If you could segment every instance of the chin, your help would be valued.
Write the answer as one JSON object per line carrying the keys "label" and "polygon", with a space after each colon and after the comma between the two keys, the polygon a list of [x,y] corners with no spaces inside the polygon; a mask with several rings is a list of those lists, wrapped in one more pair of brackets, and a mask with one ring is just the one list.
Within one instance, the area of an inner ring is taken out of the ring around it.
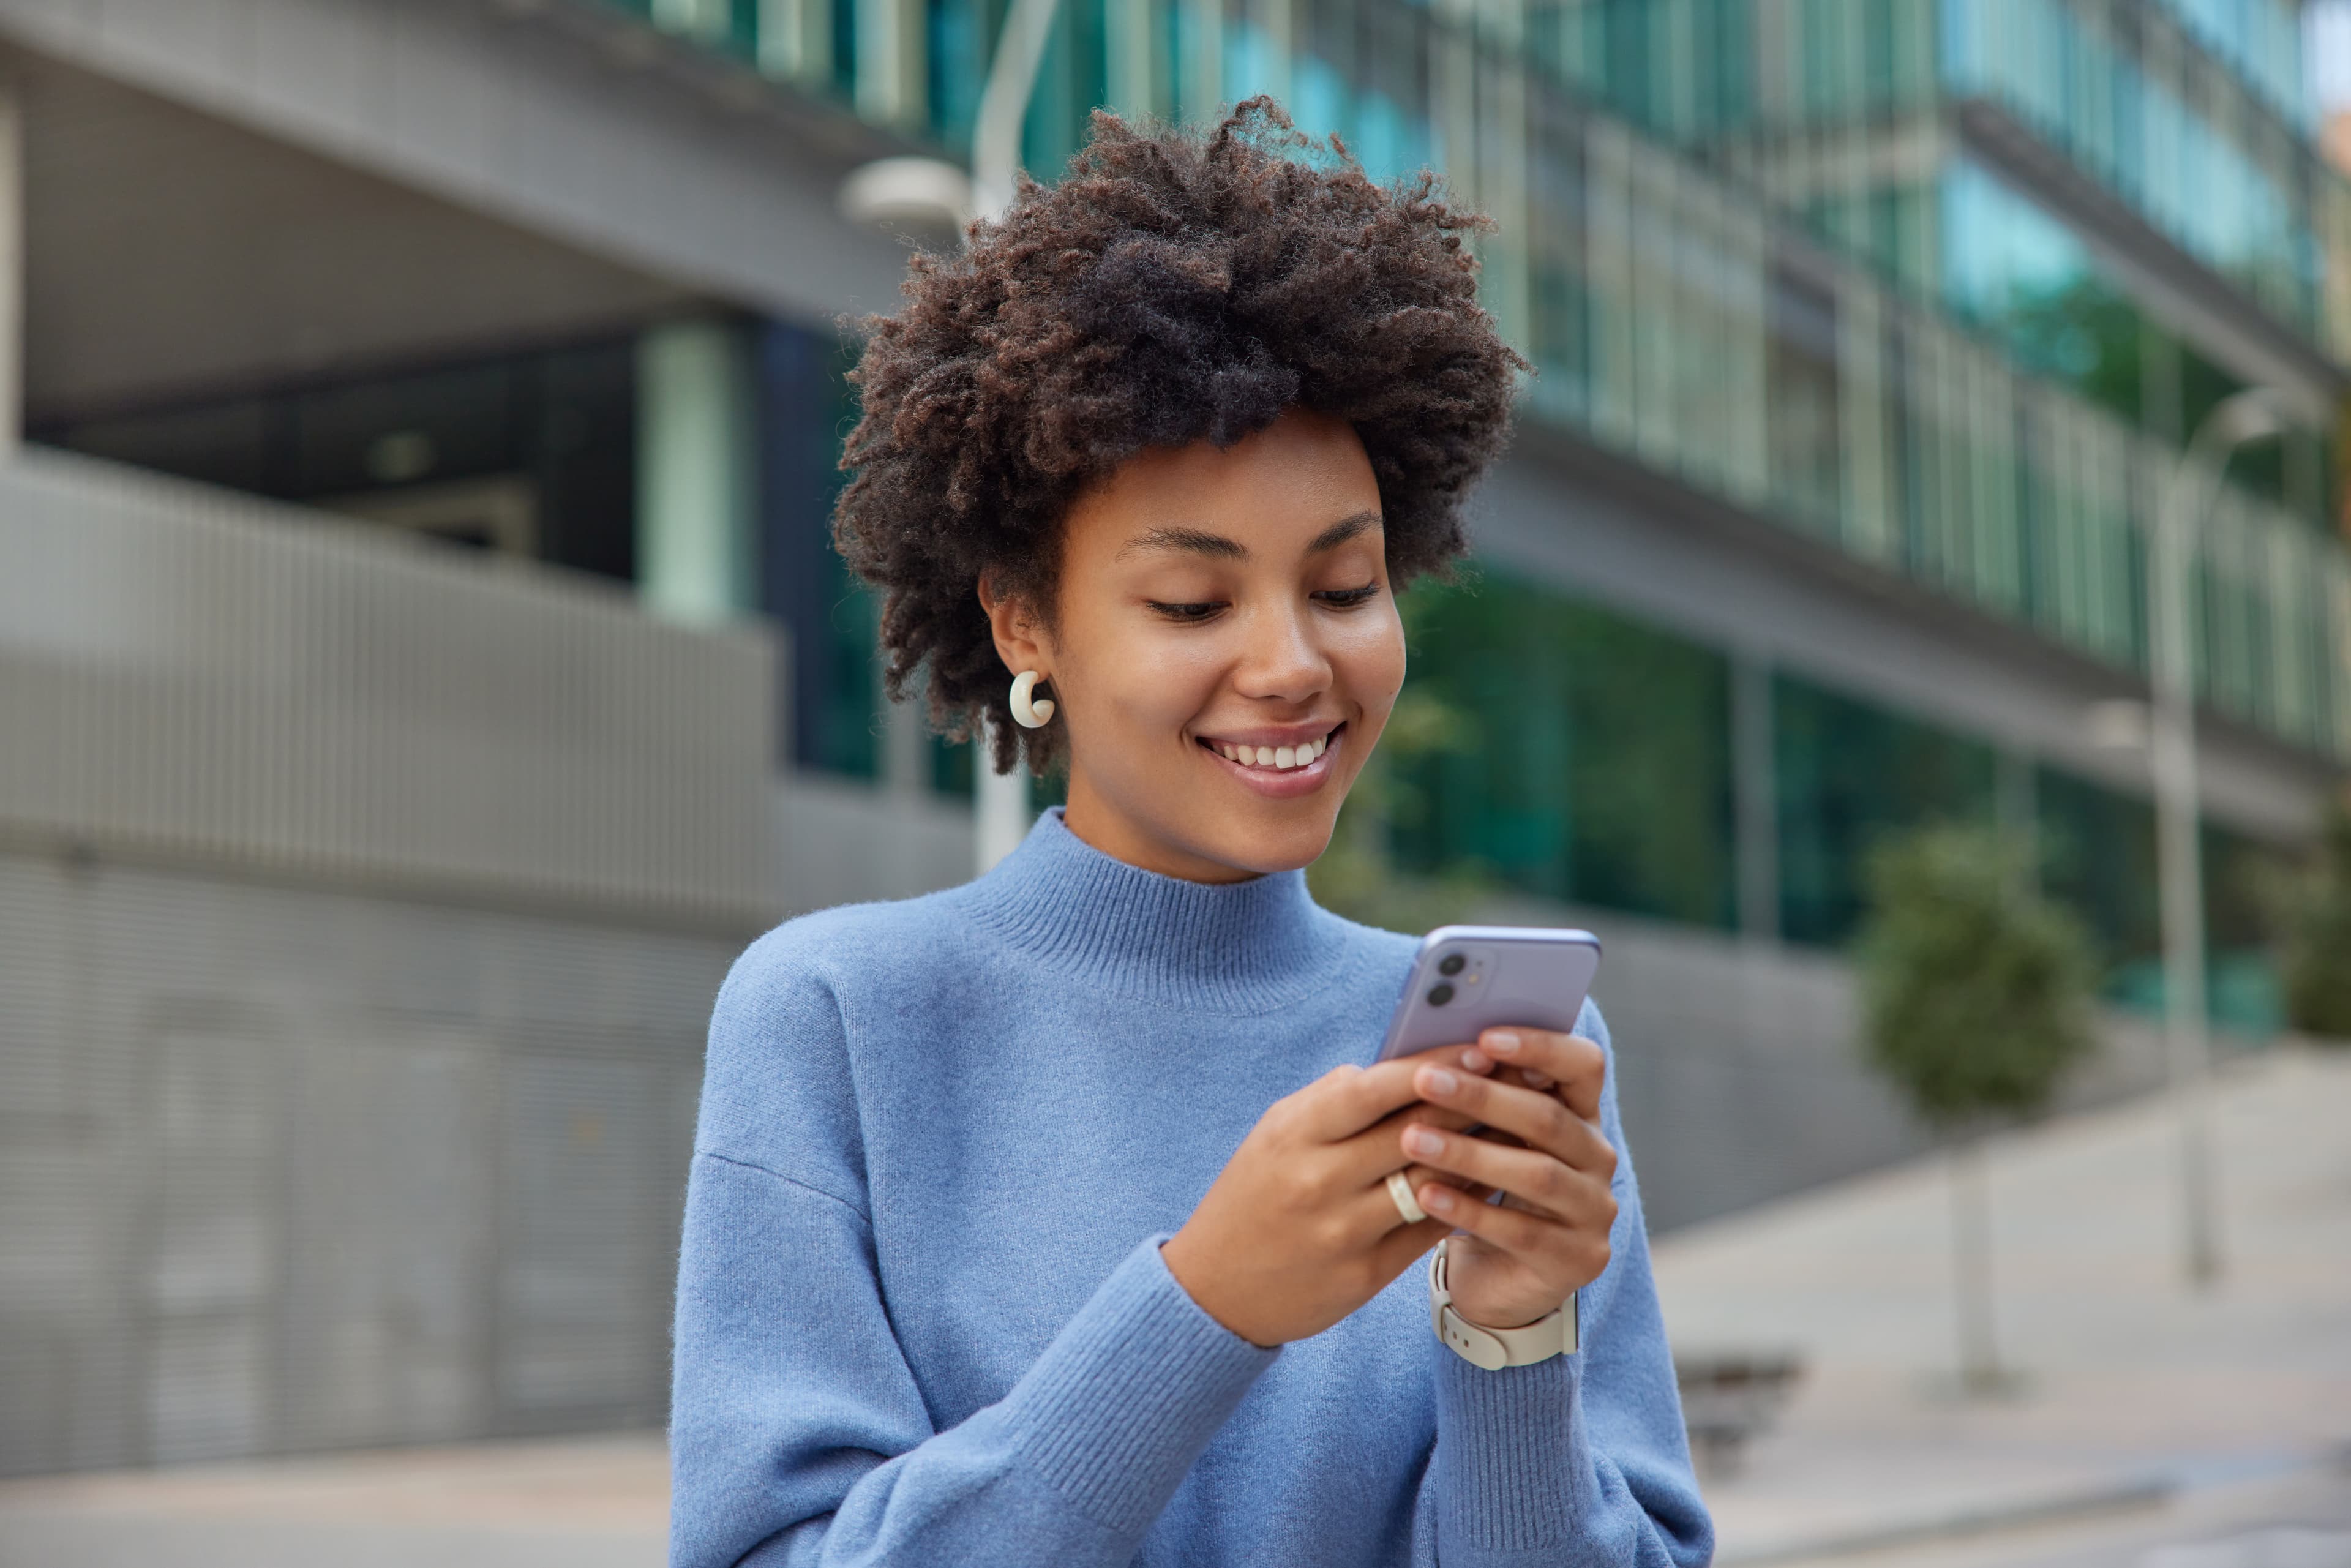
{"label": "chin", "polygon": [[1335,825],[1335,812],[1327,817],[1319,813],[1308,821],[1223,822],[1205,839],[1199,849],[1205,857],[1252,874],[1270,874],[1303,869],[1320,858],[1329,846]]}

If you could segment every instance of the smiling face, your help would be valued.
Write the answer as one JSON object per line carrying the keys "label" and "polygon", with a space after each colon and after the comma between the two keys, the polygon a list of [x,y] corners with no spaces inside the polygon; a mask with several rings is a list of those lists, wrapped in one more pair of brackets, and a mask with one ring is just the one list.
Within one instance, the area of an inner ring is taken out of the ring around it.
{"label": "smiling face", "polygon": [[1307,865],[1326,848],[1339,808],[1380,734],[1405,674],[1405,639],[1388,582],[1378,486],[1360,439],[1345,423],[1295,408],[1267,428],[1222,451],[1208,443],[1139,454],[1079,498],[1064,519],[1056,605],[1049,622],[1015,601],[985,599],[1008,669],[1042,671],[1067,733],[1070,778],[1066,823],[1081,839],[1123,862],[1190,881],[1224,882]]}

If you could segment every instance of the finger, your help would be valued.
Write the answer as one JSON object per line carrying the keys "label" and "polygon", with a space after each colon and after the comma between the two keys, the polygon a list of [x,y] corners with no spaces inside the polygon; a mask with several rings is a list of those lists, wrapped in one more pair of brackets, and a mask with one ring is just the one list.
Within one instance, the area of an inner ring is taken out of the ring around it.
{"label": "finger", "polygon": [[1442,1220],[1456,1229],[1476,1236],[1523,1259],[1539,1261],[1553,1252],[1564,1252],[1575,1234],[1568,1225],[1553,1217],[1532,1210],[1483,1202],[1472,1202],[1444,1186],[1432,1183],[1415,1196],[1433,1219]]}
{"label": "finger", "polygon": [[1402,1151],[1401,1136],[1411,1125],[1432,1125],[1447,1132],[1463,1132],[1477,1126],[1476,1119],[1461,1112],[1417,1101],[1356,1134],[1331,1146],[1335,1158],[1332,1169],[1334,1181],[1350,1186],[1368,1186],[1408,1163],[1410,1157]]}
{"label": "finger", "polygon": [[1579,1171],[1544,1152],[1499,1145],[1476,1137],[1444,1134],[1421,1127],[1405,1134],[1405,1151],[1450,1177],[1446,1185],[1458,1186],[1462,1179],[1507,1194],[1536,1210],[1570,1223],[1607,1225],[1614,1222],[1614,1203],[1605,1180]]}
{"label": "finger", "polygon": [[1568,1225],[1530,1211],[1506,1206],[1466,1201],[1441,1186],[1431,1184],[1418,1198],[1435,1220],[1444,1221],[1523,1260],[1545,1276],[1588,1281],[1604,1270],[1610,1255],[1607,1231]]}
{"label": "finger", "polygon": [[[1363,1133],[1336,1145],[1293,1152],[1289,1157],[1301,1162],[1301,1171],[1312,1171],[1311,1183],[1325,1197],[1320,1201],[1349,1200],[1365,1191],[1385,1194],[1386,1178],[1402,1168],[1415,1187],[1426,1180],[1442,1180],[1482,1197],[1484,1191],[1464,1178],[1411,1163],[1402,1150],[1401,1136],[1409,1124],[1405,1113],[1397,1113]],[[1457,1134],[1470,1124],[1461,1113],[1421,1105],[1419,1112]]]}
{"label": "finger", "polygon": [[1363,1067],[1346,1065],[1336,1068],[1284,1100],[1297,1134],[1310,1143],[1336,1143],[1353,1135],[1422,1097],[1412,1082],[1417,1068],[1432,1063],[1466,1071],[1471,1077],[1489,1068],[1488,1059],[1479,1053],[1475,1067],[1466,1059],[1477,1049],[1465,1043]]}
{"label": "finger", "polygon": [[1415,1225],[1399,1225],[1371,1247],[1374,1270],[1384,1278],[1391,1279],[1422,1257],[1456,1228],[1452,1221],[1433,1218]]}
{"label": "finger", "polygon": [[1475,1120],[1463,1112],[1422,1102],[1415,1103],[1385,1118],[1356,1137],[1375,1143],[1384,1134],[1399,1134],[1409,1125],[1419,1124],[1433,1125],[1447,1131],[1466,1130],[1476,1125]]}
{"label": "finger", "polygon": [[1486,1054],[1527,1074],[1548,1079],[1576,1114],[1589,1121],[1597,1121],[1606,1067],[1605,1054],[1596,1043],[1582,1037],[1522,1028],[1499,1028],[1484,1031],[1478,1044]]}
{"label": "finger", "polygon": [[[1436,1226],[1430,1243],[1452,1228],[1451,1221],[1439,1222],[1428,1218],[1408,1222],[1384,1179],[1348,1201],[1342,1212],[1342,1241],[1348,1251],[1374,1246],[1393,1230]],[[1430,1182],[1414,1186],[1416,1202],[1420,1185],[1437,1185],[1442,1178],[1433,1177]]]}
{"label": "finger", "polygon": [[1578,1116],[1555,1095],[1460,1073],[1438,1067],[1425,1067],[1415,1080],[1430,1103],[1466,1113],[1489,1128],[1518,1137],[1534,1149],[1554,1156],[1580,1169],[1612,1177],[1617,1156],[1593,1124]]}

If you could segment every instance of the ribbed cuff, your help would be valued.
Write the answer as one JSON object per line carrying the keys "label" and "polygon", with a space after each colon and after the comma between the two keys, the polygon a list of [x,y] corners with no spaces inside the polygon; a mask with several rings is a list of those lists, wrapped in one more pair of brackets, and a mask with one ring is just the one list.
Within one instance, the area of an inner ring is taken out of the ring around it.
{"label": "ribbed cuff", "polygon": [[1593,1469],[1585,1448],[1579,1398],[1582,1356],[1564,1354],[1531,1365],[1488,1372],[1433,1341],[1438,1418],[1437,1451],[1442,1484],[1436,1490],[1443,1542],[1484,1551],[1518,1552],[1556,1546],[1570,1540],[1584,1501],[1580,1494]]}
{"label": "ribbed cuff", "polygon": [[1159,1249],[1165,1237],[1153,1237],[1127,1257],[1054,1340],[1003,1403],[1004,1413],[1023,1458],[1083,1514],[1115,1532],[1138,1533],[1158,1516],[1199,1454],[1256,1379],[1279,1354],[1237,1337],[1200,1309],[1167,1270]]}

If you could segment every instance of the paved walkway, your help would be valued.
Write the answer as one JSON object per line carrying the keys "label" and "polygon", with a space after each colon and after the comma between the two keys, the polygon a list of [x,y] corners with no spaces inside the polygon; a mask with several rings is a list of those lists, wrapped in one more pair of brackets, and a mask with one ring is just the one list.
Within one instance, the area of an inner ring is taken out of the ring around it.
{"label": "paved walkway", "polygon": [[664,1557],[668,1493],[665,1451],[658,1433],[558,1442],[487,1444],[0,1483],[0,1568],[659,1568]]}
{"label": "paved walkway", "polygon": [[2004,1397],[1967,1399],[1956,1394],[1949,1188],[1939,1160],[1904,1167],[1669,1237],[1656,1249],[1660,1288],[1677,1349],[1792,1346],[1811,1368],[1778,1426],[1735,1475],[1709,1483],[1725,1562],[1797,1561],[1960,1525],[2002,1525],[2092,1505],[2143,1512],[2193,1509],[2197,1496],[2270,1484],[2322,1496],[2351,1492],[2351,1053],[2277,1052],[2232,1070],[2220,1088],[2219,1124],[2227,1274],[2215,1290],[2189,1291],[2179,1264],[2175,1124],[2168,1101],[2150,1099],[1998,1140],[1990,1157],[2000,1342],[2020,1385]]}
{"label": "paved walkway", "polygon": [[[1948,1192],[1939,1164],[1898,1169],[1669,1238],[1656,1250],[1669,1323],[1683,1348],[1793,1347],[1810,1370],[1779,1424],[1736,1475],[1709,1481],[1726,1563],[1834,1560],[1853,1568],[2351,1568],[2351,1056],[2281,1052],[2233,1071],[2221,1089],[2221,1148],[2231,1270],[2219,1290],[2194,1294],[2178,1281],[2172,1127],[2162,1102],[2144,1102],[2001,1140],[1991,1152],[1996,1263],[2003,1346],[2022,1379],[2013,1395],[1987,1402],[1954,1394]],[[0,1568],[231,1567],[653,1568],[661,1562],[667,1487],[657,1436],[371,1454],[0,1484]]]}

